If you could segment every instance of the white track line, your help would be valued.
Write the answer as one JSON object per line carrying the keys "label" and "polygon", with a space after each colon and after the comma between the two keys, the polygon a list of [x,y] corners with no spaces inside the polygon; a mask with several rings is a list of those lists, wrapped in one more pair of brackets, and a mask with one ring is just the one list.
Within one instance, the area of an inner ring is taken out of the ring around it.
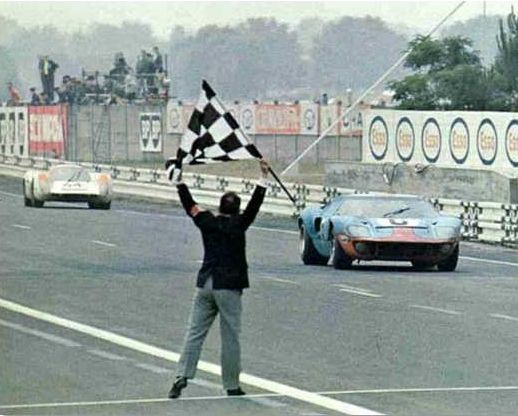
{"label": "white track line", "polygon": [[29,226],[27,226],[19,224],[11,224],[12,227],[25,230],[29,230],[32,228]]}
{"label": "white track line", "polygon": [[340,292],[343,292],[355,294],[367,297],[376,298],[380,298],[383,296],[377,294],[364,292],[355,290],[342,288],[343,289],[339,289]]}
{"label": "white track line", "polygon": [[[0,307],[47,322],[85,334],[137,351],[174,362],[178,362],[181,355],[177,353],[104,330],[50,314],[16,303],[0,298]],[[349,415],[362,415],[369,416],[382,414],[372,410],[352,404],[319,395],[308,391],[245,373],[242,373],[240,379],[245,384],[293,398],[301,401]],[[221,367],[205,361],[200,361],[197,369],[216,375],[221,375]]]}
{"label": "white track line", "polygon": [[91,243],[108,247],[115,247],[118,245],[111,243],[105,242],[97,240],[91,240]]}
{"label": "white track line", "polygon": [[490,317],[501,319],[518,322],[518,318],[516,317],[511,316],[507,315],[499,314],[489,314]]}
{"label": "white track line", "polygon": [[[344,395],[377,394],[394,394],[440,392],[456,392],[501,391],[518,391],[518,386],[481,386],[483,387],[421,388],[410,388],[357,390],[329,391],[324,391],[316,393],[322,395]],[[171,399],[163,398],[153,398],[149,399],[136,399],[74,402],[40,403],[8,405],[0,405],[0,409],[6,410],[21,409],[40,408],[93,406],[116,405],[162,403],[171,402]],[[252,394],[244,396],[212,396],[190,397],[181,397],[175,400],[184,401],[223,400],[241,400],[255,398],[284,397],[280,394],[268,393],[266,394]],[[323,415],[319,413],[303,413],[300,415],[312,416]]]}
{"label": "white track line", "polygon": [[453,310],[451,310],[433,307],[429,306],[419,305],[413,304],[415,305],[410,305],[411,308],[413,308],[425,310],[442,313],[452,315],[460,315],[463,313]]}
{"label": "white track line", "polygon": [[343,284],[336,284],[332,285],[338,288],[340,292],[345,292],[359,295],[374,298],[381,298],[382,296],[383,295],[376,294],[371,291],[371,290],[355,287],[350,286]]}
{"label": "white track line", "polygon": [[[0,405],[0,409],[5,410],[21,409],[42,408],[76,407],[87,406],[125,405],[130,404],[170,403],[174,401],[167,398],[152,398],[150,399],[134,399],[116,400],[94,401],[68,402],[43,403],[8,405]],[[181,397],[174,400],[181,401],[193,401],[216,400],[243,400],[253,398],[280,397],[280,394],[252,394],[254,395],[238,396],[212,396],[190,397]]]}
{"label": "white track line", "polygon": [[358,394],[376,394],[395,393],[436,392],[457,392],[470,391],[474,392],[481,391],[514,391],[518,390],[518,386],[483,386],[481,387],[455,387],[447,388],[449,387],[439,388],[407,388],[385,389],[357,390],[333,391],[327,391],[319,392],[319,394],[326,395],[342,395],[347,394],[351,395]]}
{"label": "white track line", "polygon": [[88,349],[87,352],[98,357],[99,357],[116,361],[120,361],[127,360],[127,357],[107,352],[102,350],[94,349]]}
{"label": "white track line", "polygon": [[285,283],[295,285],[300,285],[300,283],[293,281],[270,276],[255,276],[254,279],[258,279],[269,280],[281,283]]}
{"label": "white track line", "polygon": [[14,323],[3,320],[0,319],[0,325],[10,328],[23,333],[31,335],[68,347],[79,347],[82,345],[75,342],[61,337],[30,328]]}
{"label": "white track line", "polygon": [[156,366],[151,364],[143,363],[135,363],[134,366],[157,374],[161,374],[172,373],[172,371],[164,367]]}
{"label": "white track line", "polygon": [[462,259],[476,262],[480,262],[494,264],[511,266],[516,267],[518,267],[518,263],[503,261],[498,260],[494,260],[465,256],[461,256],[458,258]]}

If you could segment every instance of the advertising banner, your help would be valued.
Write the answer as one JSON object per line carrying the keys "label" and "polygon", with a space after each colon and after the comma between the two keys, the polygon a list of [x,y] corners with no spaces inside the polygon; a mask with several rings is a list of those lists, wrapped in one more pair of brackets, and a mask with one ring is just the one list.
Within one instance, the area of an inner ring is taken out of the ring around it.
{"label": "advertising banner", "polygon": [[306,101],[308,102],[300,102],[300,135],[309,135],[318,136],[318,107],[319,107],[317,103]]}
{"label": "advertising banner", "polygon": [[162,132],[161,113],[140,113],[140,148],[142,152],[162,152]]}
{"label": "advertising banner", "polygon": [[172,134],[181,134],[184,132],[185,128],[183,124],[183,113],[182,115],[183,110],[181,105],[177,102],[169,101],[166,108],[166,129],[167,133]]}
{"label": "advertising banner", "polygon": [[26,107],[0,107],[0,154],[20,156],[28,156],[28,128],[27,117],[28,113]]}
{"label": "advertising banner", "polygon": [[[332,103],[327,105],[320,105],[319,124],[319,134],[321,134],[335,122],[341,115],[340,111],[340,107],[341,107],[339,103]],[[340,134],[340,125],[343,123],[339,122],[327,133],[327,136],[336,136]]]}
{"label": "advertising banner", "polygon": [[65,147],[65,143],[67,139],[67,107],[64,105],[51,105],[47,106],[29,106],[29,151],[31,155],[43,155],[58,158],[64,156]]}
{"label": "advertising banner", "polygon": [[364,113],[364,133],[363,160],[367,162],[388,162],[395,163],[402,162],[426,164],[435,164],[446,167],[457,167],[497,169],[511,169],[518,166],[518,113],[491,112],[425,111],[373,110]]}
{"label": "advertising banner", "polygon": [[269,134],[288,135],[299,134],[300,130],[300,108],[298,104],[255,104],[255,130],[257,134]]}

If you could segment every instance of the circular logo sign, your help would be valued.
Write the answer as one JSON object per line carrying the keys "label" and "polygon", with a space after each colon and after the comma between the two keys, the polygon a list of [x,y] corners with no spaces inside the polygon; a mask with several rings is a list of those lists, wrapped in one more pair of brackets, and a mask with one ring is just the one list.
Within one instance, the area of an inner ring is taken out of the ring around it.
{"label": "circular logo sign", "polygon": [[508,126],[506,131],[505,142],[506,153],[509,160],[513,167],[518,167],[518,120],[515,119],[510,122]]}
{"label": "circular logo sign", "polygon": [[369,133],[368,137],[370,150],[373,156],[376,160],[380,160],[384,158],[388,148],[388,130],[385,122],[382,117],[376,116],[372,121],[369,129]]}
{"label": "circular logo sign", "polygon": [[480,124],[477,134],[477,148],[479,156],[481,160],[484,164],[488,165],[492,164],[496,157],[497,151],[497,133],[494,125],[490,119],[484,119]]}
{"label": "circular logo sign", "polygon": [[453,122],[450,128],[450,132],[449,141],[450,152],[454,160],[459,164],[463,164],[466,160],[468,155],[469,149],[469,132],[466,122],[461,118],[456,118]]}
{"label": "circular logo sign", "polygon": [[415,136],[413,128],[411,121],[406,117],[402,117],[398,123],[396,129],[396,148],[399,156],[402,161],[409,161],[413,155],[415,144]]}
{"label": "circular logo sign", "polygon": [[242,113],[241,117],[243,126],[246,130],[250,130],[253,124],[253,116],[252,111],[248,108],[246,108]]}
{"label": "circular logo sign", "polygon": [[316,117],[315,116],[315,112],[310,108],[306,110],[304,114],[304,121],[305,129],[308,130],[312,130],[315,126]]}
{"label": "circular logo sign", "polygon": [[434,118],[429,118],[424,124],[422,131],[421,141],[423,153],[427,161],[431,163],[435,163],[438,159],[441,151],[441,146],[442,140],[440,128],[437,122]]}
{"label": "circular logo sign", "polygon": [[180,124],[180,116],[179,112],[177,108],[174,108],[170,110],[169,115],[169,124],[172,129],[176,130],[179,128]]}

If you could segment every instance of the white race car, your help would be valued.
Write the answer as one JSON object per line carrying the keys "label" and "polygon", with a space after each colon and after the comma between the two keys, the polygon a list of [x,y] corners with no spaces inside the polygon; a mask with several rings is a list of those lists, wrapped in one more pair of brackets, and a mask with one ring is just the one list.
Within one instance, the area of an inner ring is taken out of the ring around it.
{"label": "white race car", "polygon": [[25,206],[42,207],[45,201],[82,202],[87,202],[89,207],[95,209],[110,209],[112,196],[112,179],[110,174],[106,173],[91,172],[84,167],[74,164],[61,164],[52,167],[47,171],[30,170],[25,173],[23,184],[24,200]]}

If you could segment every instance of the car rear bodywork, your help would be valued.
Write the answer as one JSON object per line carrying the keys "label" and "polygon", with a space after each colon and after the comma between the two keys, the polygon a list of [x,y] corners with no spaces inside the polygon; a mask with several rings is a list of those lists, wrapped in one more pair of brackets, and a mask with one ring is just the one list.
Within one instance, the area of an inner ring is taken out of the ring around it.
{"label": "car rear bodywork", "polygon": [[31,170],[25,173],[23,185],[25,204],[27,206],[41,207],[47,201],[76,202],[83,202],[88,203],[89,208],[109,209],[111,204],[112,194],[112,180],[110,175],[106,173],[92,172],[83,167],[73,164],[64,164],[51,167],[48,171],[43,171]]}

